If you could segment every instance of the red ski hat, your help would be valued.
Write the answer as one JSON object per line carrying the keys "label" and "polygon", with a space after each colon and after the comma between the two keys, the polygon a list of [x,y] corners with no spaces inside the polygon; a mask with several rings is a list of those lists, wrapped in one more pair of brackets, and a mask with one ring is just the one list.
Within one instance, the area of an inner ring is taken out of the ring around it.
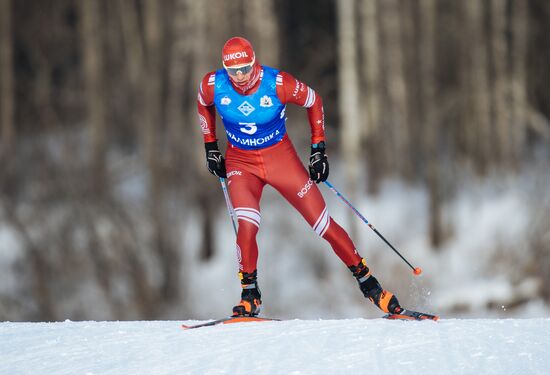
{"label": "red ski hat", "polygon": [[240,37],[233,37],[226,42],[222,50],[222,61],[224,67],[238,67],[255,63],[255,54],[252,45],[249,41],[244,38]]}

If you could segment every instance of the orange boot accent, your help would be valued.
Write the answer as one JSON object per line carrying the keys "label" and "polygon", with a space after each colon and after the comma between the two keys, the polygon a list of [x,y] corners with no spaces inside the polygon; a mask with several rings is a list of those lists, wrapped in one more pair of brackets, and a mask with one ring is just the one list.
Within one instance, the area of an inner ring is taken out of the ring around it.
{"label": "orange boot accent", "polygon": [[233,308],[233,316],[255,316],[259,314],[261,304],[261,300],[257,299],[250,301],[243,299],[238,305]]}
{"label": "orange boot accent", "polygon": [[380,298],[377,304],[374,300],[373,302],[378,305],[379,308],[386,313],[390,312],[388,306],[389,308],[390,299],[391,299],[393,295],[391,292],[385,290],[380,294]]}
{"label": "orange boot accent", "polygon": [[248,301],[245,300],[241,300],[239,304],[239,306],[243,306],[246,312],[246,313],[250,313],[252,310],[252,304]]}

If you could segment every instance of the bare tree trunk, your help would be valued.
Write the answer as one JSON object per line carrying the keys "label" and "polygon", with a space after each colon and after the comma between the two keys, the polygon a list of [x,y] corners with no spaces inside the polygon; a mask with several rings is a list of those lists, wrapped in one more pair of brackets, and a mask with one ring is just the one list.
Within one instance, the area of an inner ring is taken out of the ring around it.
{"label": "bare tree trunk", "polygon": [[354,8],[355,4],[354,0],[337,1],[339,51],[338,49],[339,107],[341,130],[341,148],[347,181],[349,189],[356,184],[358,176],[358,161],[357,156],[359,152],[359,143],[361,132],[360,126],[358,97],[359,95],[358,78],[357,59],[356,53],[357,47],[357,40],[355,28],[355,13]]}
{"label": "bare tree trunk", "polygon": [[[215,253],[215,233],[216,229],[214,223],[219,200],[212,198],[219,194],[219,185],[216,180],[207,170],[205,166],[205,153],[199,129],[196,103],[195,99],[189,103],[188,114],[188,123],[195,126],[195,131],[189,131],[191,144],[189,147],[193,150],[193,156],[190,160],[198,171],[199,180],[191,193],[203,215],[201,224],[202,247],[200,256],[202,260],[211,259]],[[222,25],[211,25],[211,30],[207,29],[209,21],[207,3],[193,1],[191,7],[193,31],[193,38],[191,46],[191,64],[192,68],[190,73],[191,81],[195,83],[192,94],[196,95],[199,83],[203,76],[208,72],[204,69],[212,52],[204,48],[207,43],[207,34],[209,30],[214,36]],[[215,55],[221,56],[221,46]],[[226,3],[226,7],[236,6],[232,3]],[[218,128],[218,139],[220,132]]]}
{"label": "bare tree trunk", "polygon": [[179,290],[179,257],[175,248],[171,234],[166,201],[167,197],[166,193],[167,185],[160,158],[159,142],[161,133],[163,128],[162,121],[164,117],[162,111],[162,68],[164,64],[163,55],[163,30],[162,25],[163,15],[161,3],[156,0],[146,0],[144,4],[144,37],[146,48],[146,76],[145,85],[146,115],[147,121],[145,131],[145,145],[147,162],[151,177],[150,184],[152,219],[155,227],[154,242],[163,274],[163,281],[157,301],[166,303],[172,301],[177,297]]}
{"label": "bare tree trunk", "polygon": [[100,191],[105,188],[106,174],[105,156],[106,154],[106,125],[104,96],[103,69],[102,64],[104,60],[102,50],[102,42],[100,24],[100,13],[99,2],[95,0],[84,0],[79,2],[80,14],[82,21],[83,59],[85,84],[87,89],[88,99],[88,113],[90,121],[92,149],[92,162],[94,177],[94,182],[96,191]]}
{"label": "bare tree trunk", "polygon": [[491,91],[492,109],[492,121],[495,132],[496,159],[509,165],[511,153],[511,119],[510,86],[509,63],[507,43],[506,39],[507,27],[506,2],[501,0],[491,0],[491,19],[492,23],[491,42],[491,65],[494,71],[493,77],[493,86]]}
{"label": "bare tree trunk", "polygon": [[380,128],[380,110],[381,102],[380,97],[381,85],[380,78],[381,74],[380,61],[380,51],[378,15],[378,6],[376,0],[360,0],[360,24],[362,36],[362,42],[361,46],[363,59],[362,69],[361,71],[365,84],[360,96],[366,101],[365,105],[360,105],[362,122],[365,124],[362,128],[362,135],[366,148],[366,155],[369,174],[367,188],[370,193],[377,193],[383,172],[381,167],[382,163],[380,159],[382,155],[379,151],[380,144],[379,140]]}
{"label": "bare tree trunk", "polygon": [[[118,12],[120,16],[120,20],[122,31],[126,66],[124,70],[127,72],[130,85],[132,91],[139,91],[138,86],[141,80],[144,67],[144,53],[141,38],[141,31],[139,26],[138,13],[133,0],[118,0],[117,3],[119,8]],[[134,103],[137,104],[134,112],[140,114],[141,103]],[[134,117],[136,120],[143,117],[139,115]]]}
{"label": "bare tree trunk", "polygon": [[[190,74],[189,69],[184,68],[191,57],[191,42],[186,36],[192,35],[193,31],[190,8],[191,8],[190,0],[175,0],[174,5],[171,32],[172,32],[168,79],[167,122],[169,154],[170,165],[177,168],[183,168],[183,161],[189,153],[188,146],[184,148],[187,130],[185,127],[187,120],[184,116],[184,111],[188,108],[183,108],[184,98],[189,98],[194,104],[195,92],[199,84],[190,84]],[[174,173],[179,174],[177,170],[173,170]]]}
{"label": "bare tree trunk", "polygon": [[520,0],[512,1],[511,22],[512,45],[511,46],[512,65],[511,74],[511,100],[512,104],[511,135],[511,155],[515,167],[519,168],[520,159],[522,156],[522,149],[525,147],[527,119],[529,110],[527,95],[527,56],[528,34],[528,3]]}
{"label": "bare tree trunk", "polygon": [[422,49],[428,47],[422,44],[423,33],[422,16],[419,1],[400,1],[401,33],[401,46],[403,58],[403,70],[405,82],[407,116],[404,125],[407,129],[406,152],[402,157],[406,162],[404,178],[418,182],[421,177],[421,172],[426,160],[426,150],[424,143],[425,124],[423,118],[425,109],[429,104],[425,103],[425,99],[422,94],[424,84],[421,70],[424,66]]}
{"label": "bare tree trunk", "polygon": [[[338,102],[341,134],[340,141],[340,147],[347,188],[352,200],[357,197],[357,184],[359,176],[360,166],[358,157],[360,149],[361,131],[359,105],[359,80],[356,53],[358,46],[355,17],[355,0],[342,0],[337,2],[338,57]],[[349,212],[350,223],[353,223],[350,228],[352,238],[357,237],[357,224],[351,218],[353,213]]]}
{"label": "bare tree trunk", "polygon": [[146,125],[147,118],[145,115],[145,95],[143,91],[145,72],[145,54],[143,42],[143,31],[140,25],[139,12],[135,0],[116,0],[115,5],[119,19],[121,31],[123,71],[125,76],[123,81],[125,85],[124,90],[128,98],[128,102],[131,109],[125,114],[135,133],[134,137],[140,148],[144,143],[143,136]]}
{"label": "bare tree trunk", "polygon": [[161,25],[161,12],[160,3],[155,0],[145,0],[143,4],[144,22],[145,62],[145,77],[142,76],[144,101],[145,120],[143,132],[143,144],[145,151],[145,159],[152,176],[152,183],[154,184],[156,180],[158,168],[158,135],[162,127],[160,122],[161,118]]}
{"label": "bare tree trunk", "polygon": [[436,29],[435,25],[436,15],[436,0],[420,0],[419,5],[420,20],[419,24],[420,30],[419,42],[420,50],[420,93],[422,100],[421,116],[423,124],[423,147],[427,157],[425,161],[427,170],[427,177],[429,193],[429,218],[430,240],[432,246],[437,247],[443,243],[444,238],[442,216],[443,197],[441,175],[442,162],[438,150],[440,120],[436,109],[438,102],[436,95],[436,56],[435,52],[436,40]]}
{"label": "bare tree trunk", "polygon": [[492,143],[490,123],[490,105],[487,63],[487,39],[484,29],[484,14],[483,3],[479,1],[466,1],[461,3],[464,14],[464,34],[461,40],[461,54],[464,59],[461,66],[462,74],[461,81],[463,85],[461,94],[464,105],[462,109],[463,119],[462,126],[465,130],[466,152],[472,156],[477,172],[486,173],[490,157],[490,147]]}
{"label": "bare tree trunk", "polygon": [[386,156],[391,166],[397,170],[402,176],[410,177],[412,173],[409,157],[409,134],[407,121],[408,117],[406,84],[404,70],[404,62],[402,36],[402,29],[400,11],[399,5],[397,0],[385,0],[381,2],[381,22],[384,35],[385,48],[383,49],[384,57],[384,63],[386,66],[386,78],[389,107],[387,108],[388,126],[389,133],[387,139],[384,139],[385,144],[388,144]]}
{"label": "bare tree trunk", "polygon": [[0,160],[9,155],[12,149],[15,135],[15,111],[14,88],[13,49],[11,0],[0,0],[0,117],[1,135],[0,152]]}
{"label": "bare tree trunk", "polygon": [[[180,190],[186,196],[182,199],[195,203],[203,215],[201,229],[202,243],[200,257],[204,260],[210,259],[215,253],[215,237],[216,229],[214,224],[218,200],[212,198],[218,193],[216,181],[208,172],[205,166],[205,158],[196,109],[196,97],[200,79],[208,71],[209,62],[221,54],[221,49],[205,48],[206,44],[217,45],[214,41],[220,34],[220,27],[225,28],[225,23],[216,23],[217,17],[227,16],[217,8],[234,7],[234,3],[217,3],[218,7],[204,1],[176,0],[172,12],[172,41],[168,74],[167,125],[168,131],[167,142],[169,146],[172,167],[179,168],[180,178],[188,182],[191,177],[197,180],[194,184],[185,183]],[[178,262],[171,262],[172,267],[179,266],[179,256],[172,247],[172,257],[177,256]],[[177,268],[170,273],[179,280],[180,274],[175,275]],[[206,37],[209,33],[208,42]]]}

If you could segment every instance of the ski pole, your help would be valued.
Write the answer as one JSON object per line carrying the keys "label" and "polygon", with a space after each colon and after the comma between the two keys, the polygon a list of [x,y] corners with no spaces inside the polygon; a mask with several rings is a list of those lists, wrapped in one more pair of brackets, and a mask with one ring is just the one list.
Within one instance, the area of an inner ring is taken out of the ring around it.
{"label": "ski pole", "polygon": [[237,222],[235,214],[228,192],[227,186],[225,180],[225,178],[220,177],[220,181],[222,188],[227,207],[229,215],[230,216],[233,227],[235,234],[236,236],[237,234]]}
{"label": "ski pole", "polygon": [[394,248],[384,236],[357,210],[338,190],[328,181],[324,181],[325,184],[345,203],[350,207],[355,214],[375,232],[394,252],[413,270],[413,275],[419,275],[422,273],[422,269],[419,267],[415,267],[410,264],[401,254],[398,250]]}

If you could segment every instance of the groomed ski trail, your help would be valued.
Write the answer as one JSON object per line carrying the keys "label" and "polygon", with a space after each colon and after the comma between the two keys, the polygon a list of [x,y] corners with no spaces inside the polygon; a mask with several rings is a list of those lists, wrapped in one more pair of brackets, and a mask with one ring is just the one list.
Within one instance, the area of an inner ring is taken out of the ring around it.
{"label": "groomed ski trail", "polygon": [[79,322],[39,323],[0,323],[0,374],[76,374],[89,375],[112,374],[247,374],[252,372],[262,374],[425,374],[548,374],[550,370],[550,318],[535,319],[443,319],[438,322],[392,321],[381,319],[309,320],[233,324],[183,331],[181,323],[198,323],[194,321]]}

